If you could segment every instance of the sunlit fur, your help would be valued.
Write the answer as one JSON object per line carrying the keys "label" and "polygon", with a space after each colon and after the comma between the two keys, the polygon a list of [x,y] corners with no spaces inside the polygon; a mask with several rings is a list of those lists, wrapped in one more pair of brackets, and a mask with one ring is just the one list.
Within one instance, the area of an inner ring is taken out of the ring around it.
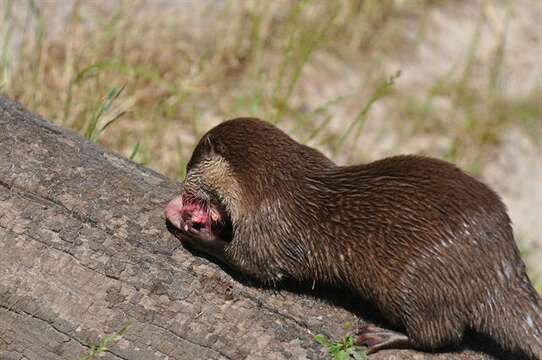
{"label": "sunlit fur", "polygon": [[217,193],[228,209],[233,225],[232,239],[226,249],[226,261],[233,267],[262,281],[274,283],[284,277],[345,286],[376,305],[390,321],[405,331],[416,347],[431,350],[460,341],[466,329],[472,329],[491,336],[506,349],[523,352],[536,359],[542,358],[542,314],[539,297],[530,283],[514,240],[509,218],[499,197],[484,184],[444,161],[417,156],[398,156],[363,165],[340,167],[315,150],[298,143],[276,127],[254,119],[236,119],[222,124],[210,131],[198,144],[188,168],[187,187]]}
{"label": "sunlit fur", "polygon": [[207,158],[198,163],[197,167],[194,167],[188,172],[184,182],[185,191],[199,192],[200,196],[206,197],[206,200],[210,200],[206,191],[212,190],[219,198],[222,203],[227,209],[231,216],[236,219],[240,217],[240,212],[243,207],[238,205],[243,203],[242,191],[233,174],[228,164],[221,155],[213,154],[209,154]]}

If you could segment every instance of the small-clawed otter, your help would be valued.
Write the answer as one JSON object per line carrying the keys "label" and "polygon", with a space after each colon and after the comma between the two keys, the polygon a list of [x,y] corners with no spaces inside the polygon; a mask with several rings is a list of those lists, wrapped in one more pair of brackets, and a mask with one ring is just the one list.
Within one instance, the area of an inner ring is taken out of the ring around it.
{"label": "small-clawed otter", "polygon": [[241,118],[224,122],[212,129],[200,140],[188,164],[183,193],[167,206],[164,214],[181,240],[220,259],[234,268],[265,282],[275,282],[284,277],[345,286],[376,305],[383,314],[400,332],[370,326],[360,329],[355,343],[367,346],[370,353],[381,349],[405,347],[432,350],[460,341],[466,329],[489,335],[505,349],[537,359],[542,359],[542,313],[539,296],[530,283],[515,243],[509,217],[499,197],[485,185],[447,162],[420,156],[397,156],[362,165],[340,167],[316,150],[298,143],[274,126],[256,119]]}

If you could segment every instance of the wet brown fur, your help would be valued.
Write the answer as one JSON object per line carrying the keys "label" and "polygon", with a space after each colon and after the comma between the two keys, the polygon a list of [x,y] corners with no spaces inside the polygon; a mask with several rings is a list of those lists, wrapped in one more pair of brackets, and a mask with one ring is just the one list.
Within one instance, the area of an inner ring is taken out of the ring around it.
{"label": "wet brown fur", "polygon": [[[404,330],[417,348],[432,350],[460,341],[466,328],[491,336],[505,349],[521,352],[535,359],[542,357],[542,314],[539,297],[530,283],[515,243],[509,217],[499,197],[485,185],[447,162],[420,156],[397,156],[363,165],[338,167],[318,151],[298,143],[276,127],[255,119],[236,119],[221,124],[204,136],[198,145],[188,166],[187,188],[204,187],[217,193],[232,216],[233,234],[225,249],[225,260],[234,268],[266,282],[275,282],[285,277],[345,286],[377,305],[387,319]],[[205,183],[206,165],[221,160],[229,177],[218,186],[213,183]]]}

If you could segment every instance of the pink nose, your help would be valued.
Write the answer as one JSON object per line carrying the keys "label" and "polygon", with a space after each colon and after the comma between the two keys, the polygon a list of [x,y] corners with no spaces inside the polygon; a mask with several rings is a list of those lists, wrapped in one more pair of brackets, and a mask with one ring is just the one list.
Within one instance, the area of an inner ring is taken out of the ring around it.
{"label": "pink nose", "polygon": [[178,196],[169,202],[165,209],[164,214],[166,219],[173,225],[179,229],[181,225],[182,216],[183,204],[182,196]]}

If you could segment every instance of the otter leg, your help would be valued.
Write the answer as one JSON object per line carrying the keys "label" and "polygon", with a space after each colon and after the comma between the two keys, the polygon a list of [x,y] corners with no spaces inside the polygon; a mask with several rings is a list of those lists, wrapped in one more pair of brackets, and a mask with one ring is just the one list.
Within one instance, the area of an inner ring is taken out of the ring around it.
{"label": "otter leg", "polygon": [[361,328],[356,331],[356,336],[353,343],[358,346],[367,346],[367,354],[371,354],[384,349],[398,349],[411,348],[413,347],[408,336],[402,333],[390,330],[380,328],[374,325],[369,325]]}
{"label": "otter leg", "polygon": [[412,312],[417,314],[417,318],[406,318],[404,324],[406,331],[410,338],[414,348],[423,349],[431,351],[447,346],[459,343],[462,340],[465,327],[459,317],[451,311],[444,312],[447,316],[436,316],[430,317],[428,313],[424,315],[422,311]]}
{"label": "otter leg", "polygon": [[193,229],[186,230],[178,229],[168,220],[166,223],[167,229],[180,238],[183,244],[187,244],[191,247],[204,252],[224,262],[224,252],[227,242],[219,238],[218,236],[200,233]]}

